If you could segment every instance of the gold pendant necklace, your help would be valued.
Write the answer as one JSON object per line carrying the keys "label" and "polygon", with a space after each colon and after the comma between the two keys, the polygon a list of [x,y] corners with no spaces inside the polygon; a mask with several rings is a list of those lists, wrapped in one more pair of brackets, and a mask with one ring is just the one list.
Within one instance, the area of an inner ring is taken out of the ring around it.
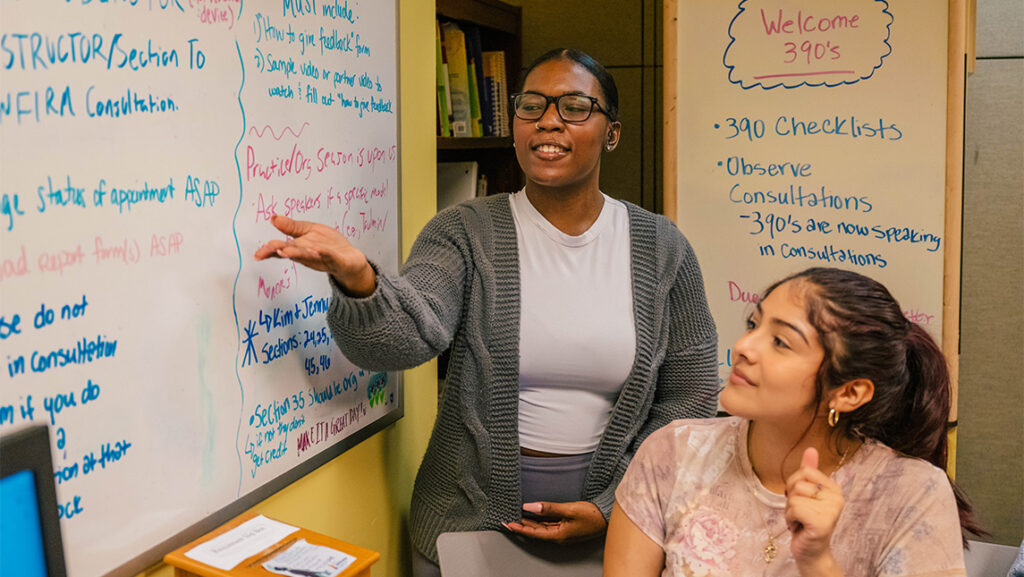
{"label": "gold pendant necklace", "polygon": [[766,564],[769,564],[777,557],[778,549],[775,543],[775,539],[781,536],[786,530],[785,526],[780,532],[773,536],[770,531],[770,528],[765,518],[757,501],[756,492],[754,493],[755,501],[755,505],[757,508],[758,514],[765,528],[766,533],[768,537],[768,541],[763,550],[763,557]]}
{"label": "gold pendant necklace", "polygon": [[[777,556],[777,548],[774,542],[774,537],[770,533],[768,536],[768,543],[765,545],[763,555],[764,553],[764,559],[766,564],[770,564]],[[781,536],[781,531],[778,536]]]}
{"label": "gold pendant necklace", "polygon": [[[751,491],[754,498],[756,509],[764,527],[768,537],[768,541],[763,550],[763,557],[766,565],[771,563],[778,555],[778,549],[775,543],[775,539],[781,537],[789,527],[785,527],[779,532],[773,536],[767,521],[762,513],[759,500],[756,493],[756,485],[751,485]],[[831,478],[843,465],[850,451],[848,448],[840,454],[840,459],[829,474]],[[748,459],[751,465],[751,472],[757,477],[756,471],[753,468],[753,464],[748,455]],[[750,431],[748,427],[747,437],[748,451],[749,452]],[[821,489],[821,485],[819,483],[819,493]]]}
{"label": "gold pendant necklace", "polygon": [[771,535],[769,535],[769,539],[768,543],[765,547],[764,552],[764,557],[766,564],[774,560],[777,554],[777,549],[775,545]]}

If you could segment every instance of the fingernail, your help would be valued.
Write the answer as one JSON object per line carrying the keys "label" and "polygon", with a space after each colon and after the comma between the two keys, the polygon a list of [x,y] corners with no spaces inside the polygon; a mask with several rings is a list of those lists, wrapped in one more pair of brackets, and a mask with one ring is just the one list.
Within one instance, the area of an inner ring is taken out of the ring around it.
{"label": "fingernail", "polygon": [[531,513],[540,514],[542,511],[542,505],[539,503],[527,503],[522,505],[522,509]]}

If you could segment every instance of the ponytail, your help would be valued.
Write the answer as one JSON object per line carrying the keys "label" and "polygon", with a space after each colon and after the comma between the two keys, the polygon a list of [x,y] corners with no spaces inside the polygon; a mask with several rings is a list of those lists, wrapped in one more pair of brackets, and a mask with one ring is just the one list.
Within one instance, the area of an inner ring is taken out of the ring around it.
{"label": "ponytail", "polygon": [[903,401],[889,420],[882,425],[879,440],[899,452],[926,460],[943,470],[947,465],[948,439],[948,418],[951,408],[951,394],[950,377],[946,361],[941,351],[934,341],[921,326],[908,322],[908,329],[904,339],[907,379],[907,383],[903,390]]}
{"label": "ponytail", "polygon": [[[952,395],[949,372],[945,358],[938,346],[921,326],[908,322],[909,327],[906,338],[906,361],[909,379],[904,406],[907,418],[901,422],[892,422],[886,427],[889,439],[880,439],[892,448],[901,452],[930,462],[941,469],[946,469],[948,465],[948,416],[950,412]],[[960,488],[950,479],[957,504],[961,528],[979,536],[987,535],[974,517],[973,508]]]}

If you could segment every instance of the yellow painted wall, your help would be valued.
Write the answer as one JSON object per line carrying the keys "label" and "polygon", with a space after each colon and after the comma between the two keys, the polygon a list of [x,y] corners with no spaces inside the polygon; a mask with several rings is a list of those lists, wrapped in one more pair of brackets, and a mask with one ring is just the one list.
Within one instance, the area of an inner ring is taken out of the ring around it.
{"label": "yellow painted wall", "polygon": [[[265,515],[380,552],[382,558],[372,569],[373,577],[400,577],[408,574],[409,550],[406,526],[413,481],[436,415],[437,370],[435,362],[405,373],[405,416],[396,423],[289,486],[252,509]],[[403,254],[407,255],[417,233],[436,211],[436,158],[434,82],[434,3],[421,0],[399,0],[401,152],[401,206]],[[141,575],[153,577],[172,577],[171,567],[157,565]]]}

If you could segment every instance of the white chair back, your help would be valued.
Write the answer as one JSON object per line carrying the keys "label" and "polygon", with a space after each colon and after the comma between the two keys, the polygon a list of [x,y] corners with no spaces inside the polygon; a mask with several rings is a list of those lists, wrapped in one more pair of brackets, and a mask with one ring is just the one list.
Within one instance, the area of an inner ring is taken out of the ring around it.
{"label": "white chair back", "polygon": [[438,536],[437,545],[442,577],[601,577],[603,569],[603,540],[594,540],[582,543],[565,545],[518,538],[494,531],[448,532]]}
{"label": "white chair back", "polygon": [[1018,549],[1015,547],[968,540],[969,549],[965,551],[965,560],[967,577],[1007,577],[1009,571],[1018,554]]}

